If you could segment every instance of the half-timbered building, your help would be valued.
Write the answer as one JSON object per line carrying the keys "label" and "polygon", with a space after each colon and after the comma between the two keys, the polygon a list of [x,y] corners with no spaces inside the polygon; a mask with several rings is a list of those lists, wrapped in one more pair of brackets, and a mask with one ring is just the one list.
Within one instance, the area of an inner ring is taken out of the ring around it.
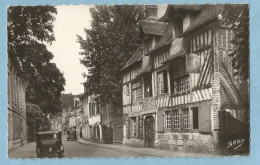
{"label": "half-timbered building", "polygon": [[232,59],[228,55],[233,46],[231,42],[234,32],[231,28],[224,26],[222,19],[222,14],[225,9],[225,5],[168,5],[165,14],[159,18],[157,16],[157,9],[155,5],[147,5],[145,10],[146,20],[139,21],[139,38],[143,41],[127,63],[121,70],[123,85],[123,100],[124,144],[134,146],[143,147],[151,147],[181,151],[216,151],[219,144],[219,117],[218,112],[222,109],[229,111],[231,115],[241,121],[246,121],[248,116],[243,106],[248,95],[241,95],[241,87],[245,86],[243,82],[237,77],[233,77]]}

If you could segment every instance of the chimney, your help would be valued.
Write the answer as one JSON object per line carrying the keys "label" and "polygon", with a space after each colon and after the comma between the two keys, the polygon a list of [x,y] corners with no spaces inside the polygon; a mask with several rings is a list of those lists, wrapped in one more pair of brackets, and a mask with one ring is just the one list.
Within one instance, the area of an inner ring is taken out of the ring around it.
{"label": "chimney", "polygon": [[158,10],[157,5],[145,5],[145,18],[149,20],[149,19],[153,19],[151,20],[156,19],[157,19],[157,12]]}

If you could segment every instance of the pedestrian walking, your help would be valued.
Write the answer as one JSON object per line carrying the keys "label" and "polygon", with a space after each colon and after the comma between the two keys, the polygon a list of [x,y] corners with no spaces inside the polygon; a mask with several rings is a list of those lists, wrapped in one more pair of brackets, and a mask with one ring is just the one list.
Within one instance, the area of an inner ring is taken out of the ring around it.
{"label": "pedestrian walking", "polygon": [[80,138],[82,138],[82,129],[80,129]]}

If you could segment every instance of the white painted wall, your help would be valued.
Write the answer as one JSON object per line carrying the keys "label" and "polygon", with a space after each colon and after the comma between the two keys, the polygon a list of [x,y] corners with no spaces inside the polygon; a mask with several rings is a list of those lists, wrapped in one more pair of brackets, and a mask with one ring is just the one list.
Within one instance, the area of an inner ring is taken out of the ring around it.
{"label": "white painted wall", "polygon": [[73,127],[76,126],[76,117],[75,116],[71,116],[69,119],[69,127]]}
{"label": "white painted wall", "polygon": [[101,118],[100,115],[95,115],[97,116],[93,116],[89,118],[89,125],[93,125],[98,122],[101,122]]}

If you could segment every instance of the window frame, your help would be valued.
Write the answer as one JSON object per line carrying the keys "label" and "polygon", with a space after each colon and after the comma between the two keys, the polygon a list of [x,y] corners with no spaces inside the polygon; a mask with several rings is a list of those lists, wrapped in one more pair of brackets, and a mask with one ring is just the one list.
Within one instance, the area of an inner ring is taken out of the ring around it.
{"label": "window frame", "polygon": [[153,97],[153,93],[152,80],[152,76],[150,73],[149,75],[145,75],[143,79],[144,84],[143,82],[144,90],[144,98],[146,98]]}
{"label": "window frame", "polygon": [[186,130],[190,130],[191,128],[191,116],[190,118],[191,114],[189,107],[187,107],[182,109],[183,119],[183,129]]}
{"label": "window frame", "polygon": [[185,92],[190,90],[190,80],[189,73],[187,73],[186,62],[185,56],[183,59],[179,59],[179,60],[173,62],[173,66],[171,66],[169,70],[170,70],[170,79],[171,89],[171,93],[175,94]]}
{"label": "window frame", "polygon": [[172,128],[173,130],[177,130],[180,131],[181,125],[181,118],[180,109],[175,109],[173,110],[172,111]]}
{"label": "window frame", "polygon": [[[157,77],[156,75],[157,79],[156,77],[157,83],[157,95],[160,95],[158,96],[162,95],[167,94],[169,93],[168,84],[168,75],[167,68],[165,68],[157,72]],[[162,84],[163,85],[159,86],[159,83],[160,85],[159,76],[162,75]],[[163,90],[159,88],[162,87],[163,89]]]}
{"label": "window frame", "polygon": [[[142,79],[139,79],[133,82],[132,83],[131,88],[132,86],[131,91],[132,89],[131,95],[131,99],[132,103],[136,103],[142,100],[143,100],[143,91],[142,87],[143,89]],[[140,90],[141,90],[141,95],[140,93],[141,99],[139,100],[137,100],[137,91]],[[134,84],[137,83],[140,82],[140,85],[136,87],[135,88]]]}
{"label": "window frame", "polygon": [[130,136],[133,137],[137,137],[137,121],[136,117],[130,117]]}
{"label": "window frame", "polygon": [[126,86],[126,94],[124,95],[129,96],[130,96],[130,83],[125,84]]}
{"label": "window frame", "polygon": [[171,111],[165,111],[165,129],[167,130],[171,130],[172,128],[172,122]]}

